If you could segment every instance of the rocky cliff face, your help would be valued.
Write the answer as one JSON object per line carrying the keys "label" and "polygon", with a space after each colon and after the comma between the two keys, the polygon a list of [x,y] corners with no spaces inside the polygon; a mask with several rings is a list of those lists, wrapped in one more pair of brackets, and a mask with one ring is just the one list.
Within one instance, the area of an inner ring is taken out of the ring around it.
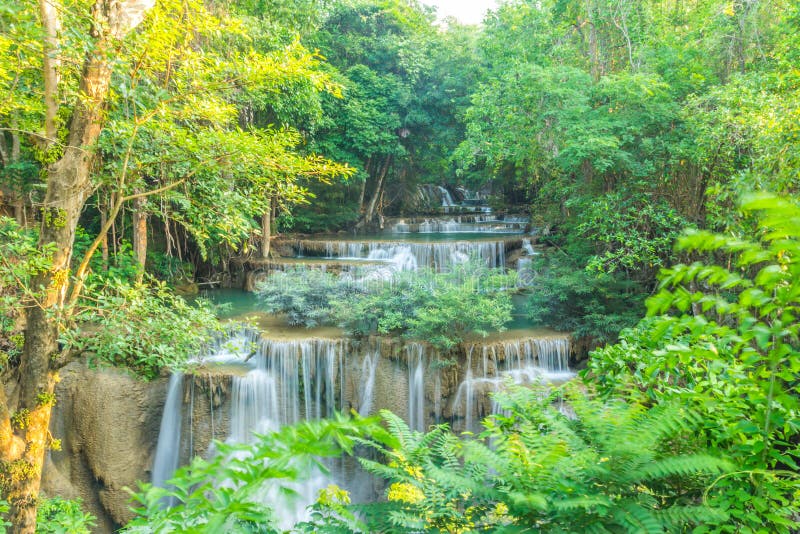
{"label": "rocky cliff face", "polygon": [[111,532],[131,519],[129,488],[136,489],[138,480],[149,480],[153,453],[155,449],[166,391],[166,379],[161,379],[151,382],[144,382],[121,371],[112,369],[92,370],[83,363],[73,362],[60,371],[60,381],[56,389],[57,403],[53,412],[51,431],[54,438],[61,440],[61,450],[49,452],[43,475],[42,491],[47,495],[59,495],[68,498],[80,497],[88,510],[98,518],[97,532]]}

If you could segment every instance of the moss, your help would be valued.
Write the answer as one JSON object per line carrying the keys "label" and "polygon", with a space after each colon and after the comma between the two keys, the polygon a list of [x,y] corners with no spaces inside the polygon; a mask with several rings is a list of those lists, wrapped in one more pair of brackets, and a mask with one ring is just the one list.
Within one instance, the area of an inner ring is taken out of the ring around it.
{"label": "moss", "polygon": [[14,413],[11,417],[11,422],[13,426],[19,430],[25,430],[29,426],[30,420],[30,411],[27,409],[23,409]]}

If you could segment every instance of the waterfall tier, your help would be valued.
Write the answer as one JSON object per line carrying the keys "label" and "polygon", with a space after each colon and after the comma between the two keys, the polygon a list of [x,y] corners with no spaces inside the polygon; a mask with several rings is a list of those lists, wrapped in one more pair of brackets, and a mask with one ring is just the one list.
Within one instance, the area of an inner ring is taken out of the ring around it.
{"label": "waterfall tier", "polygon": [[493,216],[455,216],[450,218],[400,219],[390,221],[387,227],[391,233],[402,234],[434,234],[438,233],[447,234],[520,234],[524,233],[529,222],[527,218],[518,217],[501,219]]}
{"label": "waterfall tier", "polygon": [[473,257],[483,260],[490,268],[505,268],[506,251],[519,248],[522,242],[519,238],[507,239],[483,239],[479,240],[416,242],[411,241],[297,240],[288,244],[295,252],[298,257],[318,257],[351,261],[385,262],[394,266],[398,270],[416,270],[423,267],[429,267],[441,272],[447,270],[455,264],[463,262]]}
{"label": "waterfall tier", "polygon": [[[559,382],[573,376],[568,367],[571,348],[568,337],[554,335],[465,343],[444,354],[423,343],[404,343],[397,339],[375,337],[356,341],[345,338],[274,339],[252,332],[236,335],[190,365],[190,375],[175,374],[170,382],[153,474],[160,484],[167,479],[178,461],[168,455],[180,449],[187,455],[199,454],[212,439],[227,439],[234,442],[246,442],[253,431],[264,432],[303,420],[330,417],[335,411],[346,412],[353,410],[365,415],[388,409],[406,418],[414,429],[423,430],[430,424],[444,420],[468,417],[467,405],[487,401],[486,394],[500,390],[505,383]],[[205,415],[195,417],[194,410]]]}

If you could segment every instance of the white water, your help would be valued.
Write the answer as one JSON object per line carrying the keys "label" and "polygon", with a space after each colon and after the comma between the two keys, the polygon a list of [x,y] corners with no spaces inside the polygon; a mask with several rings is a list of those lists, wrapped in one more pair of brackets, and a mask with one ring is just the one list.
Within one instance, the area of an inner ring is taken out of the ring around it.
{"label": "white water", "polygon": [[[170,378],[166,400],[162,417],[152,472],[152,482],[154,486],[166,487],[166,481],[172,477],[178,466],[179,461],[182,419],[183,383],[183,373],[174,373]],[[170,498],[165,504],[170,507],[173,503]]]}
{"label": "white water", "polygon": [[408,370],[408,419],[409,428],[420,432],[425,431],[425,398],[424,394],[425,390],[424,378],[425,364],[425,347],[419,343],[412,343],[406,346],[406,351]]}
{"label": "white water", "polygon": [[522,242],[522,249],[527,255],[531,256],[536,254],[530,239],[524,239]]}
{"label": "white water", "polygon": [[375,374],[380,354],[377,350],[371,352],[365,356],[362,364],[360,386],[360,398],[358,412],[361,416],[366,416],[372,413],[372,409],[374,397]]}
{"label": "white water", "polygon": [[[499,392],[510,382],[518,385],[547,384],[562,382],[571,379],[575,374],[569,370],[568,364],[571,347],[568,338],[531,338],[529,339],[507,341],[494,345],[485,345],[481,347],[481,360],[474,365],[473,360],[474,345],[469,348],[467,354],[467,365],[464,378],[460,384],[453,405],[454,414],[460,416],[463,421],[463,430],[474,432],[478,430],[476,422],[499,409],[494,401],[490,401],[489,394]],[[498,362],[498,350],[502,350],[505,357],[503,362]],[[489,401],[491,407],[487,412],[483,400]],[[474,375],[473,366],[479,375]]]}
{"label": "white water", "polygon": [[441,186],[437,186],[442,198],[442,207],[444,207],[446,212],[448,208],[455,207],[456,205],[449,191],[445,188]]}
{"label": "white water", "polygon": [[[391,233],[406,234],[416,233],[425,234],[441,233],[446,234],[473,233],[498,234],[522,234],[527,224],[527,220],[521,221],[512,221],[480,216],[472,217],[468,222],[467,217],[456,216],[449,218],[429,218],[417,223],[408,223],[403,220],[398,221],[391,228]],[[483,218],[487,220],[478,221],[477,218]]]}
{"label": "white water", "polygon": [[[227,441],[233,443],[248,443],[254,432],[265,433],[305,419],[330,417],[334,410],[345,410],[345,383],[352,384],[352,404],[362,416],[372,413],[380,395],[393,392],[377,392],[376,376],[378,365],[397,365],[391,362],[381,363],[380,346],[365,351],[363,360],[350,366],[351,378],[346,376],[345,358],[357,356],[346,340],[309,338],[288,340],[263,339],[257,333],[235,336],[232,341],[219,345],[212,355],[203,359],[201,365],[224,364],[246,372],[232,375],[230,394],[230,424]],[[452,410],[457,419],[456,429],[476,431],[481,418],[501,408],[490,401],[489,394],[500,390],[510,381],[520,384],[543,383],[566,379],[573,375],[568,369],[569,343],[566,338],[534,338],[468,347],[465,376],[457,391]],[[442,383],[438,371],[431,371],[432,404],[426,398],[426,381],[429,363],[437,356],[427,353],[426,345],[410,342],[404,348],[407,364],[408,395],[407,402],[409,427],[417,432],[426,430],[429,416],[440,419]],[[276,489],[278,485],[267,485],[261,499],[275,508],[280,528],[285,529],[307,518],[307,507],[314,502],[319,490],[331,482],[350,483],[357,479],[358,474],[343,472],[338,463],[332,466],[334,476],[324,476],[316,470],[288,488],[297,495],[291,498]],[[183,397],[183,377],[177,373],[171,380],[161,431],[153,480],[163,484],[177,466],[180,441],[181,404]],[[232,484],[236,481],[221,481],[222,484]]]}
{"label": "white water", "polygon": [[457,241],[422,243],[405,243],[374,241],[328,241],[320,242],[300,241],[298,245],[299,256],[303,256],[308,252],[312,254],[319,250],[329,259],[384,261],[394,270],[414,271],[422,267],[430,267],[439,272],[446,271],[454,265],[465,261],[471,257],[475,257],[484,261],[488,268],[505,268],[505,241],[497,241]]}

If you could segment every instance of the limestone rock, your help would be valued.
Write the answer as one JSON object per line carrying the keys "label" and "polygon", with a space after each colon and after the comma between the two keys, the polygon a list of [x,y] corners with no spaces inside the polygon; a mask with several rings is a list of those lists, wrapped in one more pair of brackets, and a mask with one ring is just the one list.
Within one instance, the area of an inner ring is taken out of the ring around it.
{"label": "limestone rock", "polygon": [[67,498],[81,497],[85,505],[98,519],[97,532],[111,532],[132,518],[127,488],[135,489],[139,480],[147,481],[159,430],[161,414],[166,394],[166,383],[163,378],[152,382],[144,382],[119,370],[109,369],[88,369],[84,363],[73,362],[60,371],[61,380],[56,389],[57,402],[51,419],[51,432],[55,438],[62,440],[62,451],[50,451],[44,470],[42,489],[47,495],[60,495]]}

